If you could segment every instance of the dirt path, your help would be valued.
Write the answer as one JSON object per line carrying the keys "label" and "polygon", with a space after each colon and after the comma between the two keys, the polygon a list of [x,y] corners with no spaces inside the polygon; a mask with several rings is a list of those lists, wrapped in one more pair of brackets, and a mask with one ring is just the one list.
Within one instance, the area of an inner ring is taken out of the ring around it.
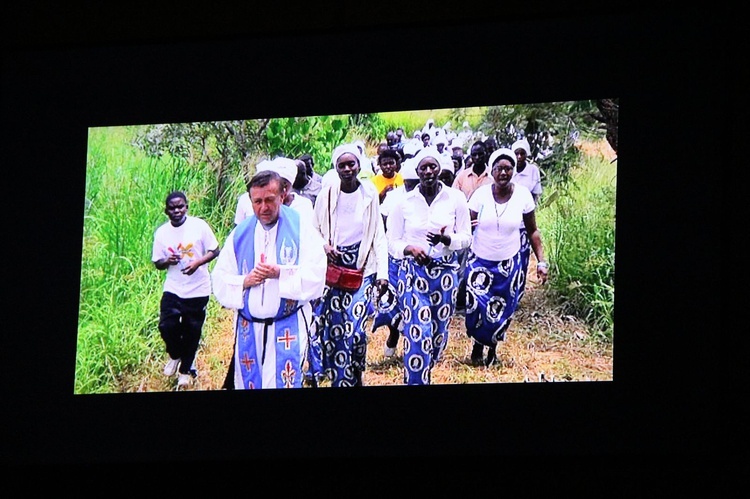
{"label": "dirt path", "polygon": [[[535,280],[535,260],[532,257],[526,293],[503,342],[498,347],[499,364],[488,367],[473,367],[469,361],[471,342],[465,333],[463,314],[455,315],[449,328],[450,336],[444,357],[432,371],[432,384],[497,383],[553,381],[611,381],[613,377],[612,344],[595,338],[585,324],[574,317],[562,314]],[[199,375],[190,390],[221,390],[232,348],[232,312],[219,308],[219,318],[207,325],[197,360]],[[365,386],[403,385],[402,348],[400,344],[395,357],[385,358],[383,351],[388,328],[383,327],[368,335],[368,365],[363,377]],[[142,382],[137,391],[166,391],[175,389],[175,379],[161,376],[161,365],[155,362],[154,376]]]}
{"label": "dirt path", "polygon": [[[444,356],[432,372],[432,384],[502,383],[552,381],[613,381],[613,356],[612,343],[601,340],[580,320],[563,312],[536,281],[535,260],[532,255],[526,292],[506,336],[506,340],[497,347],[499,363],[489,367],[473,367],[469,361],[471,342],[465,333],[463,315],[457,313],[449,327],[450,335]],[[232,312],[216,305],[206,325],[196,361],[199,375],[190,390],[220,390],[223,383],[232,350]],[[368,366],[362,378],[366,386],[403,385],[402,346],[398,347],[396,357],[384,358],[383,350],[388,328],[382,327],[368,335]],[[176,379],[162,376],[163,352],[158,352],[148,362],[150,371],[142,379],[124,381],[124,391],[167,391],[176,389]],[[585,143],[580,146],[586,155],[599,155],[609,160],[616,156],[605,140],[595,143]]]}

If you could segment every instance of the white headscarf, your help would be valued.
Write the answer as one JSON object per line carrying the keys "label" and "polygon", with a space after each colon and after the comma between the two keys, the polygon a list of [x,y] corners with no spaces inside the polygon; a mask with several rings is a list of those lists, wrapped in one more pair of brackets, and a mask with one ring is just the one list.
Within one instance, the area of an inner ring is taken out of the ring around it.
{"label": "white headscarf", "polygon": [[357,158],[358,164],[361,170],[363,164],[362,157],[360,153],[359,147],[353,143],[349,143],[347,144],[343,144],[335,148],[332,154],[332,165],[335,170],[337,161],[343,154],[347,153],[351,153]]}
{"label": "white headscarf", "polygon": [[442,155],[437,150],[434,146],[430,146],[421,150],[413,159],[415,170],[421,161],[426,158],[429,157],[433,158],[438,164],[442,168],[441,164],[440,159]]}
{"label": "white headscarf", "polygon": [[283,157],[279,157],[272,160],[265,165],[264,164],[264,169],[275,171],[277,173],[283,178],[287,180],[292,184],[295,182],[298,171],[296,163],[293,159]]}
{"label": "white headscarf", "polygon": [[526,138],[522,138],[513,143],[513,144],[510,149],[515,152],[516,150],[520,148],[524,150],[525,151],[527,156],[530,156],[531,152],[530,150],[530,146]]}
{"label": "white headscarf", "polygon": [[450,171],[451,173],[455,173],[455,168],[452,158],[444,154],[440,154],[440,158],[437,158],[441,167],[441,171],[444,170]]}
{"label": "white headscarf", "polygon": [[262,159],[258,164],[257,162],[255,171],[256,175],[258,173],[265,170],[268,170],[270,166],[270,160],[266,159]]}
{"label": "white headscarf", "polygon": [[501,156],[506,157],[511,163],[514,169],[516,165],[516,156],[513,150],[506,148],[499,148],[492,153],[489,159],[487,164],[491,171],[493,165]]}
{"label": "white headscarf", "polygon": [[408,141],[403,147],[403,154],[409,154],[413,156],[417,154],[421,149],[423,145],[421,141],[418,142],[414,141]]}
{"label": "white headscarf", "polygon": [[321,182],[322,186],[324,186],[335,183],[340,182],[340,178],[335,168],[333,168],[324,173],[322,177]]}
{"label": "white headscarf", "polygon": [[400,174],[404,180],[418,180],[418,178],[415,167],[414,158],[407,158],[401,163],[401,167],[399,171]]}

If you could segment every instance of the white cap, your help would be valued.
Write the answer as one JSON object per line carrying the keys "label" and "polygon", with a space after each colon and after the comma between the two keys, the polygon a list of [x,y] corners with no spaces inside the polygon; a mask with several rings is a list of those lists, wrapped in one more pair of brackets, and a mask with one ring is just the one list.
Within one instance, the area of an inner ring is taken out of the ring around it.
{"label": "white cap", "polygon": [[430,146],[421,150],[413,159],[415,170],[421,161],[427,157],[431,157],[435,159],[439,165],[441,165],[440,160],[441,154],[434,146]]}
{"label": "white cap", "polygon": [[414,158],[407,158],[401,163],[401,167],[399,171],[400,174],[404,180],[417,180],[418,178],[415,167]]}
{"label": "white cap", "polygon": [[335,148],[332,154],[332,165],[335,170],[337,159],[338,161],[339,157],[346,153],[350,153],[354,155],[357,159],[361,169],[363,163],[359,147],[354,143],[346,143],[348,144],[343,144]]}
{"label": "white cap", "polygon": [[414,141],[410,141],[405,143],[403,147],[403,153],[408,154],[413,156],[418,153],[422,146],[422,142],[420,141],[418,142]]}
{"label": "white cap", "polygon": [[455,173],[455,167],[452,158],[445,154],[441,154],[439,158],[437,158],[440,164],[441,170],[447,170],[451,172],[451,173]]}
{"label": "white cap", "polygon": [[513,144],[510,149],[515,152],[518,148],[525,150],[525,151],[528,157],[531,153],[530,149],[530,146],[527,140],[528,139],[522,138],[513,143]]}
{"label": "white cap", "polygon": [[267,170],[270,168],[270,160],[266,159],[264,159],[257,163],[255,172],[258,173],[262,171]]}
{"label": "white cap", "polygon": [[287,180],[292,184],[295,182],[298,171],[296,162],[292,159],[284,157],[279,157],[270,161],[265,169],[268,169],[276,172],[283,178]]}
{"label": "white cap", "polygon": [[507,157],[510,161],[514,169],[516,165],[516,156],[513,150],[506,148],[499,148],[492,153],[489,159],[487,164],[491,169],[493,164],[501,157]]}

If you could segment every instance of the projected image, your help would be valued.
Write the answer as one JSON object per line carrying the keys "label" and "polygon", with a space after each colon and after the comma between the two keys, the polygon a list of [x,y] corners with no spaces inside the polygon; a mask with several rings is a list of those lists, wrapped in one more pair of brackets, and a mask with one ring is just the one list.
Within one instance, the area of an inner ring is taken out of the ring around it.
{"label": "projected image", "polygon": [[613,367],[616,185],[618,99],[462,108],[89,128],[74,394],[300,388],[304,389],[493,383],[613,381]]}

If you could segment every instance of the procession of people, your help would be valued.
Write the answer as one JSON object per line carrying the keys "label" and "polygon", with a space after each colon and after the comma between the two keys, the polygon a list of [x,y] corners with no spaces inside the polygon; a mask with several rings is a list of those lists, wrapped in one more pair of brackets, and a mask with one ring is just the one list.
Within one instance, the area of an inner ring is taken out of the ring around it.
{"label": "procession of people", "polygon": [[[547,282],[549,269],[534,213],[542,192],[539,169],[530,159],[530,146],[524,137],[504,147],[493,137],[478,139],[465,122],[459,134],[430,120],[409,139],[401,128],[389,132],[374,157],[368,157],[362,141],[339,144],[330,157],[330,168],[322,174],[314,173],[312,155],[260,159],[235,207],[234,226],[220,246],[203,220],[186,217],[187,197],[179,192],[168,195],[166,213],[172,222],[156,233],[153,261],[157,269],[169,270],[167,284],[178,281],[183,289],[193,274],[201,276],[200,290],[180,297],[165,293],[171,307],[185,309],[195,294],[198,315],[187,338],[188,347],[176,347],[171,323],[163,301],[160,326],[169,355],[163,374],[180,374],[178,389],[188,387],[195,376],[194,362],[208,298],[212,295],[224,309],[232,310],[232,354],[228,361],[222,389],[240,389],[365,386],[369,339],[382,326],[389,331],[382,347],[386,360],[400,351],[404,385],[430,385],[431,373],[451,340],[450,326],[457,312],[465,312],[464,329],[474,346],[467,363],[479,367],[497,363],[497,346],[503,341],[525,289],[530,253],[534,252],[538,282]],[[178,238],[176,228],[187,220],[196,226],[197,255],[188,263],[166,249],[191,244]],[[207,264],[215,259],[210,275]]]}

